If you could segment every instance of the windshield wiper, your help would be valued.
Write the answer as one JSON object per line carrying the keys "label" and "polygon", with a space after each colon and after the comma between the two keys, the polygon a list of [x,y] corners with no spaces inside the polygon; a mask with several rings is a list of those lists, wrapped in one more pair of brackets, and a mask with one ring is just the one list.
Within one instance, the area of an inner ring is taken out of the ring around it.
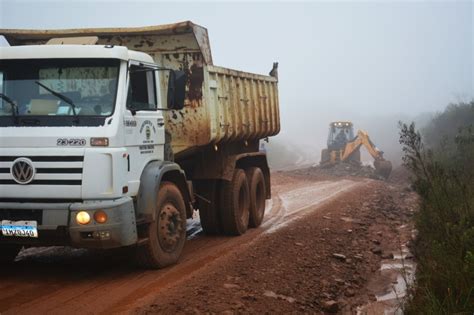
{"label": "windshield wiper", "polygon": [[18,108],[16,103],[10,98],[4,94],[2,93],[0,93],[0,97],[8,103],[9,103],[11,107],[12,115],[15,119],[16,122],[18,115]]}
{"label": "windshield wiper", "polygon": [[71,106],[73,113],[74,116],[77,117],[76,108],[76,106],[72,100],[68,97],[62,94],[51,89],[45,85],[39,82],[40,81],[35,81],[36,85],[37,84],[49,92],[53,95],[59,98]]}

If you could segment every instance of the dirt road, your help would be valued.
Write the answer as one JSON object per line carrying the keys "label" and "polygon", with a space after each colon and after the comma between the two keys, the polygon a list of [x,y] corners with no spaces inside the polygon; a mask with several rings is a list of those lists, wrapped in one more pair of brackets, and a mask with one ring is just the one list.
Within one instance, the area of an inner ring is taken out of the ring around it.
{"label": "dirt road", "polygon": [[[238,296],[237,310],[241,307],[251,311],[275,310],[302,311],[322,309],[322,303],[303,303],[301,297],[290,297],[291,290],[286,295],[277,289],[278,282],[286,278],[272,275],[275,287],[261,286],[253,282],[259,275],[245,276],[251,271],[257,271],[259,264],[263,284],[269,275],[263,272],[274,264],[276,269],[285,259],[275,257],[281,255],[295,260],[295,265],[286,265],[282,274],[292,275],[299,281],[306,276],[304,272],[308,267],[299,267],[297,260],[307,254],[314,258],[318,256],[309,246],[308,239],[318,240],[331,223],[341,227],[340,222],[332,222],[327,213],[339,203],[340,208],[349,219],[342,224],[351,225],[361,220],[348,217],[355,215],[347,210],[348,201],[357,200],[366,193],[376,191],[381,184],[375,181],[366,179],[331,179],[325,180],[277,172],[273,177],[273,198],[268,201],[265,220],[260,228],[251,230],[241,237],[208,237],[196,232],[195,225],[190,222],[190,238],[178,265],[158,271],[137,270],[127,263],[126,253],[116,252],[96,252],[59,247],[26,250],[22,252],[18,260],[10,270],[0,270],[0,314],[58,313],[175,312],[179,311],[198,312],[235,310],[233,289],[246,287],[240,281],[250,285],[248,289],[237,289],[245,297]],[[367,281],[362,279],[365,273],[371,273],[381,259],[375,254],[354,271],[361,278],[359,287],[363,288]],[[346,251],[343,237],[341,236],[318,249],[342,252]],[[368,288],[352,305],[361,304],[369,300]],[[317,215],[310,224],[301,229],[296,228],[309,217]],[[261,301],[261,294],[266,294],[270,304],[264,303],[257,307],[254,301]],[[260,253],[255,252],[258,248],[269,253],[270,260]],[[354,249],[365,246],[362,240]],[[352,239],[359,230],[354,228]],[[216,283],[212,290],[208,286],[212,283]],[[329,300],[333,297],[329,295],[322,299]],[[347,235],[345,226],[342,234]],[[321,280],[319,276],[312,282]],[[243,268],[248,271],[241,274]],[[303,236],[303,241],[296,241]],[[320,225],[329,224],[327,228]],[[285,305],[278,305],[283,301]]]}

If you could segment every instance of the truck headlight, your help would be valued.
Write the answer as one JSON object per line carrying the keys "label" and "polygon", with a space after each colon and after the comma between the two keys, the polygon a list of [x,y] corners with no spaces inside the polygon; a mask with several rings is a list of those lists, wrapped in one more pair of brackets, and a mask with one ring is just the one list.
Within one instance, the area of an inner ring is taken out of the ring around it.
{"label": "truck headlight", "polygon": [[76,219],[77,223],[82,225],[86,225],[91,222],[91,218],[88,212],[84,211],[81,211],[76,214]]}

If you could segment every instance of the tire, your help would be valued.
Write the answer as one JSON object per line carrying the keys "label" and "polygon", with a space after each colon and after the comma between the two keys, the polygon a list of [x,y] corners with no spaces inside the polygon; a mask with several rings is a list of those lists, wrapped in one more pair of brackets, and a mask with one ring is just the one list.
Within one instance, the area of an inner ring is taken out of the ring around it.
{"label": "tire", "polygon": [[176,263],[180,257],[186,238],[186,209],[184,200],[180,191],[174,183],[164,181],[161,185],[157,193],[156,206],[156,218],[154,222],[150,223],[147,229],[147,234],[149,241],[144,245],[137,247],[137,260],[140,266],[152,269],[159,269]]}
{"label": "tire", "polygon": [[207,200],[197,197],[197,203],[199,211],[201,226],[205,234],[211,235],[215,235],[221,233],[221,229],[218,212],[218,180],[205,180],[197,182],[196,186],[196,190],[199,195]]}
{"label": "tire", "polygon": [[241,169],[235,169],[232,180],[229,182],[223,182],[221,187],[222,189],[220,207],[222,215],[221,218],[223,233],[227,235],[241,235],[245,233],[248,227],[249,221],[249,216],[250,198],[249,187],[245,172]]}
{"label": "tire", "polygon": [[263,220],[265,211],[266,189],[264,177],[263,173],[259,167],[253,167],[246,170],[246,174],[249,185],[250,196],[249,219],[249,227],[254,228],[260,226]]}
{"label": "tire", "polygon": [[4,265],[8,264],[13,263],[16,257],[20,251],[22,247],[23,246],[16,245],[12,245],[6,244],[8,245],[4,245],[0,246],[0,253],[1,251],[0,258],[0,265]]}
{"label": "tire", "polygon": [[329,150],[327,149],[323,149],[321,152],[321,160],[320,164],[323,165],[321,164],[326,164],[330,161],[330,157]]}

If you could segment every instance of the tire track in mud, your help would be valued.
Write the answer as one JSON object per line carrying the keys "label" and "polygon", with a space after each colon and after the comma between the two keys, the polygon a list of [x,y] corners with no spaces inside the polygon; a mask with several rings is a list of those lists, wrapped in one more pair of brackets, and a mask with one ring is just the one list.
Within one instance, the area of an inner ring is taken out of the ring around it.
{"label": "tire track in mud", "polygon": [[366,181],[358,182],[347,180],[317,182],[301,181],[295,183],[293,177],[292,181],[274,186],[274,196],[267,204],[267,212],[261,228],[249,230],[244,236],[232,237],[198,235],[187,242],[182,257],[177,265],[157,271],[149,271],[137,270],[121,261],[97,253],[98,257],[86,251],[84,255],[78,254],[62,259],[45,262],[33,257],[17,262],[11,271],[0,270],[0,314],[46,313],[50,314],[71,312],[80,313],[125,313],[154,299],[158,293],[170,286],[180,283],[198,272],[203,272],[231,252],[245,249],[258,237],[264,233],[274,233],[281,227],[315,209],[324,203],[360,185],[364,185]]}
{"label": "tire track in mud", "polygon": [[282,227],[290,224],[295,220],[305,215],[309,211],[313,210],[314,206],[320,206],[343,192],[349,191],[355,187],[368,182],[368,180],[364,180],[359,182],[344,179],[336,182],[324,181],[312,186],[307,186],[281,193],[278,197],[282,204],[282,208],[284,209],[284,215],[267,230],[266,233],[273,233]]}

